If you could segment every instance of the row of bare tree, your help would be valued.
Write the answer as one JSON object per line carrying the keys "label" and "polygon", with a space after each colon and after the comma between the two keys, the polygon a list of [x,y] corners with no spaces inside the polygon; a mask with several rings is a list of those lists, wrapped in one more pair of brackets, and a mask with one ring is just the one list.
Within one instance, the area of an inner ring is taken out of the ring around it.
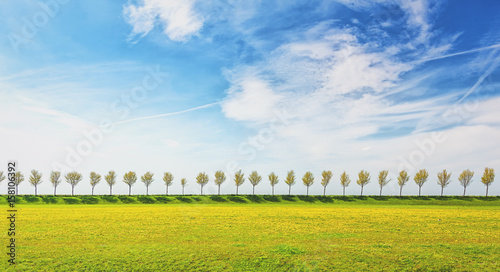
{"label": "row of bare tree", "polygon": [[[441,187],[441,197],[445,188],[451,183],[451,174],[447,170],[437,173],[437,182]],[[464,195],[465,197],[467,187],[471,184],[474,172],[469,170],[465,170],[459,175],[458,180],[464,188]],[[495,178],[494,169],[490,168],[485,168],[481,181],[486,187],[486,198],[488,195],[488,189]],[[67,173],[63,178],[72,186],[72,195],[74,195],[74,188],[82,179],[82,175],[75,171]],[[415,174],[414,179],[419,188],[419,197],[421,194],[421,188],[428,180],[429,175],[426,169],[422,169]],[[361,197],[363,194],[363,189],[371,180],[370,173],[362,169],[358,174],[358,178],[356,182],[361,188]],[[34,186],[36,196],[38,186],[42,181],[42,174],[36,170],[32,170],[28,181]],[[131,195],[132,186],[137,180],[137,176],[135,172],[131,171],[124,174],[123,178],[123,182],[129,186],[129,195]],[[380,187],[380,195],[382,195],[382,189],[392,180],[388,178],[388,170],[379,171],[378,179],[378,183]],[[410,178],[409,174],[404,170],[399,173],[397,178],[401,197],[403,188],[408,182]],[[103,177],[110,189],[110,195],[112,195],[112,187],[115,185],[117,177],[115,171],[110,171]],[[57,192],[57,187],[61,182],[61,172],[53,171],[50,175],[49,179],[54,188],[54,196]],[[255,194],[255,187],[263,180],[257,171],[252,171],[248,177],[248,181],[253,185],[253,194]],[[308,195],[309,191],[309,187],[313,185],[315,177],[312,172],[306,172],[302,178],[302,182],[307,188],[306,194]],[[196,176],[196,181],[200,186],[200,193],[203,194],[203,188],[209,181],[209,177],[206,173],[202,172]],[[220,196],[220,187],[226,180],[226,174],[220,170],[215,173],[214,183],[218,186],[218,193]],[[152,183],[154,174],[150,172],[147,172],[141,176],[141,181],[145,184],[147,196],[149,193],[149,187]],[[234,180],[236,187],[236,194],[238,194],[239,187],[245,182],[245,177],[243,172],[240,170],[234,174]],[[322,177],[321,184],[324,188],[324,195],[333,175],[331,171],[322,171]],[[284,181],[289,187],[289,196],[291,193],[291,188],[296,182],[295,172],[292,170],[288,172]],[[95,187],[101,180],[101,175],[94,172],[91,172],[89,177],[93,196]],[[349,175],[344,171],[340,176],[340,183],[343,188],[343,194],[345,197],[345,188],[348,187],[351,181]],[[168,188],[172,185],[174,178],[171,172],[165,172],[163,176],[163,180],[166,186],[166,193],[168,196]],[[15,173],[14,180],[17,195],[19,185],[24,179],[24,175],[19,171]],[[279,181],[278,176],[273,172],[268,175],[272,190],[274,196],[274,187]],[[182,194],[184,194],[184,188],[187,184],[187,180],[183,177],[180,181],[182,188]],[[5,179],[4,173],[0,171],[0,182]]]}

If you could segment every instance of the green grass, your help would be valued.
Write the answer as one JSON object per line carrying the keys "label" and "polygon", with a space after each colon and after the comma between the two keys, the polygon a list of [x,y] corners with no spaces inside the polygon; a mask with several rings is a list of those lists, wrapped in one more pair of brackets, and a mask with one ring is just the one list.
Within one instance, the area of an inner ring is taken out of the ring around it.
{"label": "green grass", "polygon": [[[479,196],[468,196],[464,197],[460,196],[405,196],[401,197],[395,196],[329,196],[281,195],[272,196],[270,195],[202,195],[152,195],[148,196],[142,195],[134,195],[130,196],[126,195],[110,196],[106,195],[90,196],[86,195],[66,196],[46,196],[20,195],[16,197],[17,204],[124,204],[226,204],[230,203],[247,204],[325,204],[332,205],[345,204],[374,205],[432,205],[455,206],[500,206],[500,196],[481,197]],[[0,195],[0,205],[7,203],[5,195]]]}
{"label": "green grass", "polygon": [[[152,199],[135,196],[133,204],[83,204],[83,198],[94,203],[94,199],[78,197],[82,204],[56,204],[24,203],[18,205],[17,236],[18,266],[7,267],[7,257],[0,265],[0,270],[17,271],[498,271],[500,256],[500,213],[499,200],[467,199],[436,199],[398,198],[376,199],[372,197],[352,197],[343,201],[334,196],[332,201],[307,198],[296,196],[285,201],[282,196],[268,200],[263,196],[240,196],[233,202],[235,196],[169,196],[168,204],[143,204],[138,200],[148,201]],[[463,201],[458,205],[450,205],[450,201]],[[439,205],[420,205],[434,201]],[[6,230],[1,241],[7,242]],[[398,200],[409,204],[397,204]],[[8,220],[4,220],[5,231]],[[477,203],[468,206],[464,203]]]}

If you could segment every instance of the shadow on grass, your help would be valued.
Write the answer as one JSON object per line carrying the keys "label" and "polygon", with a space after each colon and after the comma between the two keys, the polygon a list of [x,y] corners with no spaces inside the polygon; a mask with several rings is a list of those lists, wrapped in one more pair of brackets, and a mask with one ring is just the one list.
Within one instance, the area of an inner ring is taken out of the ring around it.
{"label": "shadow on grass", "polygon": [[265,202],[263,198],[261,196],[257,195],[247,195],[246,197],[250,202],[257,203],[261,203]]}
{"label": "shadow on grass", "polygon": [[239,196],[228,196],[228,199],[233,202],[240,203],[247,203],[247,202],[243,197]]}
{"label": "shadow on grass", "polygon": [[371,196],[372,199],[379,201],[385,201],[389,200],[390,197],[386,196]]}
{"label": "shadow on grass", "polygon": [[281,196],[282,199],[286,201],[292,202],[296,202],[298,200],[294,197],[296,196],[286,195]]}
{"label": "shadow on grass", "polygon": [[190,203],[194,201],[190,198],[189,197],[177,196],[176,199],[180,201],[186,203]]}
{"label": "shadow on grass", "polygon": [[172,201],[172,199],[166,196],[157,196],[155,197],[157,201],[163,203],[167,203]]}
{"label": "shadow on grass", "polygon": [[213,201],[218,202],[228,202],[228,200],[223,197],[219,195],[213,195],[211,197],[210,195],[210,199]]}
{"label": "shadow on grass", "polygon": [[317,196],[316,199],[323,203],[333,203],[334,201],[332,197],[326,196]]}
{"label": "shadow on grass", "polygon": [[270,202],[280,202],[280,200],[277,196],[271,195],[267,195],[263,196],[263,199]]}

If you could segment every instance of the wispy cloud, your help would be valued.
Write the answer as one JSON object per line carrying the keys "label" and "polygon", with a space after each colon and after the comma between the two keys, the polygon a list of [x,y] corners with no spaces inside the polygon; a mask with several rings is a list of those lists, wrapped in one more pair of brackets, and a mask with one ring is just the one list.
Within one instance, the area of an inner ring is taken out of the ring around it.
{"label": "wispy cloud", "polygon": [[152,31],[155,27],[159,27],[168,38],[173,41],[187,41],[191,36],[196,35],[203,25],[203,17],[196,13],[193,8],[195,0],[187,0],[183,1],[177,0],[172,1],[150,0],[140,0],[133,4],[129,4],[124,7],[123,12],[126,20],[132,27],[132,32],[129,40],[133,42],[137,35],[143,37]]}

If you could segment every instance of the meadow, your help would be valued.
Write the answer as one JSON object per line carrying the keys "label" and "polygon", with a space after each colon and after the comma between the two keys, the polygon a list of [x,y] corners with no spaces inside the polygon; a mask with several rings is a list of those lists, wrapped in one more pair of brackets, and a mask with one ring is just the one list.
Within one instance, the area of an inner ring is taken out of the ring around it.
{"label": "meadow", "polygon": [[[498,271],[500,267],[500,198],[470,198],[460,203],[454,198],[446,200],[420,199],[425,205],[418,204],[417,198],[395,200],[364,197],[342,202],[332,197],[332,201],[322,201],[294,196],[295,201],[286,201],[280,196],[280,202],[267,201],[253,202],[246,196],[239,196],[247,202],[214,201],[208,196],[184,196],[198,200],[180,201],[173,196],[169,204],[107,204],[99,203],[91,205],[83,204],[63,205],[40,203],[18,203],[18,210],[18,265],[8,268],[6,256],[0,266],[0,270],[23,271],[336,271]],[[2,232],[4,236],[2,241],[7,241],[6,232]],[[7,228],[7,220],[3,225]]]}

